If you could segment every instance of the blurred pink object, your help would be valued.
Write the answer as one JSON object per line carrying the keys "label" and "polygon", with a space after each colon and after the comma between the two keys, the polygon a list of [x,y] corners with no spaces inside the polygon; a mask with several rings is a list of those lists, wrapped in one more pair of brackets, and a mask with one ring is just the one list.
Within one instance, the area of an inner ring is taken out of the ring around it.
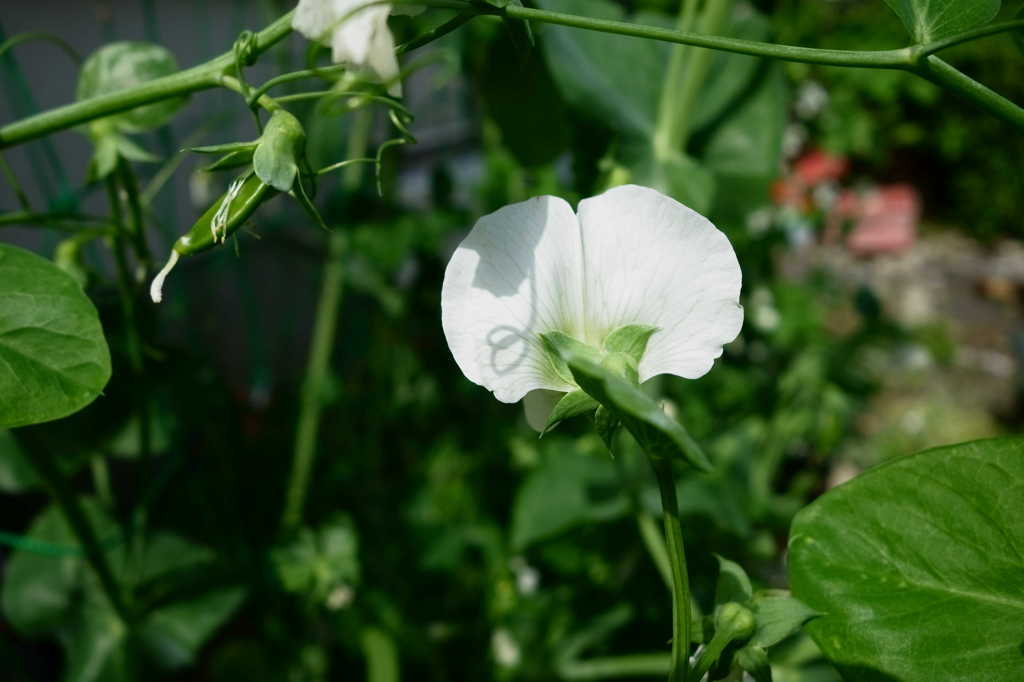
{"label": "blurred pink object", "polygon": [[832,216],[837,221],[853,218],[854,226],[846,240],[847,248],[859,255],[872,255],[905,251],[914,245],[921,211],[920,200],[914,188],[904,183],[882,187],[859,196],[846,192],[837,203]]}

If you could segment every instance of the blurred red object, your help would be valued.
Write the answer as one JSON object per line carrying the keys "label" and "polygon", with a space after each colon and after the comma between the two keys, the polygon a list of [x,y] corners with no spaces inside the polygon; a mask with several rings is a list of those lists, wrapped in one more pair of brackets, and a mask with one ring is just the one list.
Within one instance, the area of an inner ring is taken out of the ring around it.
{"label": "blurred red object", "polygon": [[920,199],[913,187],[905,184],[896,184],[882,187],[860,195],[844,191],[829,217],[830,229],[845,220],[853,220],[854,225],[846,239],[846,245],[852,252],[864,256],[905,251],[914,245],[921,211]]}
{"label": "blurred red object", "polygon": [[823,182],[839,180],[848,170],[848,161],[845,157],[835,156],[818,149],[814,149],[801,156],[793,165],[793,175],[804,187],[813,187]]}

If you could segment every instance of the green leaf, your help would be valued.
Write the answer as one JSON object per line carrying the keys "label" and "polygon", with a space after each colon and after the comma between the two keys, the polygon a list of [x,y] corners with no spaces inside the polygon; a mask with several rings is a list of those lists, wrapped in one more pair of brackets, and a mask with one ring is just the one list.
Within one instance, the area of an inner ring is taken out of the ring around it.
{"label": "green leaf", "polygon": [[737,652],[734,660],[741,668],[750,674],[756,682],[772,682],[772,673],[771,668],[766,651],[762,648],[752,644],[748,644]]}
{"label": "green leaf", "polygon": [[598,408],[598,403],[582,391],[574,391],[564,395],[556,404],[549,417],[543,433],[547,433],[565,420],[591,412]]}
{"label": "green leaf", "polygon": [[753,597],[753,589],[751,583],[744,569],[738,564],[721,556],[716,554],[719,565],[719,575],[716,583],[715,604],[722,604],[730,602],[746,603]]}
{"label": "green leaf", "polygon": [[783,591],[768,591],[756,594],[751,602],[756,622],[756,631],[749,644],[767,649],[798,631],[803,625],[821,614]]}
{"label": "green leaf", "polygon": [[607,457],[579,449],[571,439],[544,440],[543,457],[539,466],[530,473],[517,492],[513,507],[511,530],[511,542],[514,549],[520,551],[537,542],[559,534],[581,524],[607,520],[621,516],[628,510],[628,502],[619,492],[616,469]]}
{"label": "green leaf", "polygon": [[[665,43],[566,27],[545,26],[541,40],[548,65],[565,99],[578,111],[617,133],[646,140],[653,132],[661,90],[661,76],[669,57],[671,47]],[[579,15],[600,19],[624,20],[624,13],[619,6],[607,0],[540,0],[535,4],[542,9]]]}
{"label": "green leaf", "polygon": [[[29,635],[50,630],[66,619],[71,609],[74,588],[78,583],[82,564],[80,556],[69,553],[57,555],[32,551],[35,547],[26,543],[24,547],[14,552],[5,567],[2,589],[2,602],[4,617],[18,630]],[[75,546],[77,542],[56,506],[49,506],[32,523],[24,537],[30,541],[62,546]]]}
{"label": "green leaf", "polygon": [[481,96],[486,113],[497,125],[503,144],[522,165],[532,167],[553,162],[568,147],[570,127],[565,105],[538,50],[517,51],[509,31],[502,31],[498,38],[491,41],[479,75]]}
{"label": "green leaf", "polygon": [[40,486],[40,482],[26,459],[26,454],[17,443],[10,431],[0,430],[0,492],[11,493],[18,493],[36,489]]}
{"label": "green leaf", "polygon": [[[1013,39],[1022,53],[1024,53],[1024,28],[1022,28],[1012,32]],[[1016,20],[1024,20],[1024,7],[1016,15]]]}
{"label": "green leaf", "polygon": [[111,375],[110,357],[96,309],[72,277],[49,261],[18,247],[0,243],[0,427],[15,427],[58,419],[82,409],[99,395]]}
{"label": "green leaf", "polygon": [[623,145],[620,152],[621,161],[629,171],[628,182],[654,188],[674,198],[701,213],[707,213],[711,207],[715,192],[715,177],[707,167],[688,155],[676,152],[664,157],[657,156],[649,142],[645,141],[637,145],[629,144]]}
{"label": "green leaf", "polygon": [[925,43],[960,33],[985,24],[992,20],[1000,10],[1001,0],[885,0],[887,5],[897,14],[911,35],[917,43]]}
{"label": "green leaf", "polygon": [[203,167],[203,171],[210,172],[225,170],[234,169],[251,164],[253,157],[253,152],[250,150],[237,150],[228,153],[218,159],[213,163],[207,166]]}
{"label": "green leaf", "polygon": [[711,131],[703,151],[702,158],[707,167],[717,175],[733,177],[761,177],[772,180],[780,173],[783,135],[787,122],[787,103],[788,91],[782,66],[774,63],[765,65],[763,74],[747,96],[734,103],[734,108],[730,115]]}
{"label": "green leaf", "polygon": [[400,682],[400,666],[398,650],[393,638],[379,628],[367,627],[360,632],[360,644],[367,662],[366,682]]}
{"label": "green leaf", "polygon": [[117,133],[110,132],[99,136],[94,136],[94,151],[87,172],[87,181],[92,182],[101,180],[109,176],[116,168],[119,155]]}
{"label": "green leaf", "polygon": [[124,158],[138,162],[151,163],[159,162],[161,158],[143,148],[125,136],[118,135],[116,139],[118,153]]}
{"label": "green leaf", "polygon": [[[77,99],[82,100],[132,87],[177,71],[177,64],[172,54],[162,46],[143,42],[116,42],[105,45],[89,56],[80,69],[77,91]],[[121,131],[131,133],[140,132],[158,127],[169,121],[185,102],[184,96],[157,102],[108,117],[99,122],[102,128],[112,126]]]}
{"label": "green leaf", "polygon": [[542,335],[542,339],[549,350],[556,353],[568,366],[576,383],[588,394],[617,416],[649,456],[656,457],[679,457],[700,470],[706,471],[711,469],[710,463],[700,448],[680,424],[667,416],[656,402],[640,389],[593,361],[593,353],[598,352],[559,332]]}
{"label": "green leaf", "polygon": [[621,426],[621,421],[616,414],[601,404],[597,409],[594,415],[594,422],[595,430],[609,451],[614,455],[615,447],[615,437]]}
{"label": "green leaf", "polygon": [[278,577],[286,591],[304,596],[312,602],[321,604],[329,600],[331,593],[340,587],[350,587],[359,581],[360,572],[358,535],[354,524],[348,516],[341,515],[328,521],[319,528],[303,528],[298,535],[285,544],[275,548],[270,555]]}
{"label": "green leaf", "polygon": [[645,351],[651,335],[657,331],[656,327],[644,325],[627,325],[613,330],[604,340],[603,344],[604,350],[610,353],[626,353],[635,363],[639,364]]}
{"label": "green leaf", "polygon": [[[723,118],[731,115],[738,101],[744,100],[746,94],[756,87],[761,65],[766,61],[759,58],[726,51],[715,51],[707,75],[695,102],[690,133],[696,133],[707,127],[715,125]],[[746,3],[737,3],[732,16],[730,27],[721,34],[740,39],[765,42],[770,36],[770,21]]]}
{"label": "green leaf", "polygon": [[986,440],[934,449],[885,463],[822,496],[795,516],[790,539],[790,579],[794,595],[825,615],[806,626],[820,647],[848,679],[958,682],[1017,679],[1024,668],[1024,536],[1024,438]]}

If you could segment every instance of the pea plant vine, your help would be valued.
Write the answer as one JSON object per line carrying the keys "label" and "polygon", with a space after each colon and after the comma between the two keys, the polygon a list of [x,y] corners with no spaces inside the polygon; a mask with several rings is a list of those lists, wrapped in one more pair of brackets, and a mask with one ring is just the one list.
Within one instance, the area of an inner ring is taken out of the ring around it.
{"label": "pea plant vine", "polygon": [[[416,52],[476,22],[501,22],[522,54],[539,53],[568,104],[613,131],[617,141],[602,164],[601,192],[574,208],[555,197],[538,197],[483,216],[452,256],[439,292],[439,317],[450,352],[465,377],[507,404],[522,401],[529,423],[543,434],[583,417],[616,459],[626,438],[642,450],[658,484],[665,533],[633,502],[644,546],[671,594],[672,635],[649,643],[650,652],[586,658],[587,637],[574,641],[554,668],[566,680],[662,675],[673,681],[772,679],[772,648],[803,630],[831,663],[849,680],[1012,680],[1024,669],[1024,441],[1012,438],[951,445],[882,464],[798,511],[788,534],[788,590],[757,589],[741,564],[720,556],[713,599],[694,596],[686,569],[701,546],[683,547],[677,477],[702,476],[719,464],[651,394],[661,374],[695,380],[708,372],[742,328],[741,265],[730,241],[708,218],[725,197],[777,172],[780,103],[786,93],[779,62],[906,72],[1001,120],[1008,136],[1024,133],[1024,108],[961,71],[940,55],[951,48],[1003,34],[1024,35],[1024,17],[997,21],[1001,0],[884,0],[909,33],[909,44],[873,51],[776,44],[754,10],[739,0],[681,0],[673,27],[631,16],[610,0],[406,0],[305,1],[259,31],[246,31],[220,56],[182,70],[168,50],[152,43],[113,43],[97,50],[80,65],[77,101],[0,125],[0,152],[73,128],[85,133],[93,148],[86,182],[105,188],[109,215],[37,210],[2,155],[0,165],[20,207],[0,215],[0,227],[27,225],[61,235],[52,261],[10,244],[0,244],[0,427],[31,441],[38,431],[23,428],[64,418],[102,400],[113,366],[100,317],[86,292],[82,255],[92,243],[106,247],[115,277],[141,462],[151,460],[154,450],[153,405],[144,388],[161,360],[149,351],[161,303],[187,274],[173,270],[180,260],[223,246],[271,201],[293,200],[311,225],[326,232],[319,296],[298,405],[278,534],[288,542],[277,555],[281,566],[313,544],[302,524],[314,468],[327,375],[337,338],[349,239],[317,206],[318,182],[338,171],[344,191],[355,192],[369,175],[383,196],[389,152],[417,143],[411,129],[416,113],[402,98],[402,82],[425,63]],[[177,663],[193,661],[200,646],[240,607],[245,589],[229,582],[203,594],[203,620],[188,622],[189,597],[161,592],[154,556],[192,556],[199,572],[207,557],[174,535],[148,534],[146,513],[138,511],[120,528],[95,497],[79,496],[55,454],[40,446],[27,459],[55,503],[27,536],[16,538],[4,583],[29,585],[41,562],[60,562],[93,605],[79,616],[118,624],[113,644],[84,639],[69,647],[68,680],[132,679],[177,641]],[[141,187],[136,164],[162,161],[131,138],[171,122],[190,95],[225,90],[255,122],[252,136],[187,149],[213,159],[203,172],[231,177],[227,187],[173,243],[166,257],[152,251],[148,204],[177,164],[172,159],[147,187]],[[300,103],[346,120],[347,155],[318,168],[313,166]],[[295,31],[309,41],[307,66],[253,84],[248,70]],[[51,632],[71,607],[69,597],[42,615],[5,587],[5,613],[19,630]],[[396,13],[414,13],[425,32],[397,46],[387,21]],[[70,544],[85,557],[89,578],[59,550]],[[28,33],[0,45],[0,55],[32,40],[47,37]],[[94,471],[97,490],[113,497],[102,464]],[[382,113],[389,132],[382,137],[372,130],[374,112]],[[305,89],[277,94],[283,85]]]}

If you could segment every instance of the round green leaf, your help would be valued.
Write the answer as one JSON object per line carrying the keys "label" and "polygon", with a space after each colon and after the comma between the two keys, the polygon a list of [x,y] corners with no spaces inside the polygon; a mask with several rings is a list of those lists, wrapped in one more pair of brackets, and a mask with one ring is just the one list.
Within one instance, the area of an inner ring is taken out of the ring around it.
{"label": "round green leaf", "polygon": [[[79,74],[77,98],[81,100],[114,92],[174,73],[179,69],[173,56],[167,49],[155,44],[142,42],[116,42],[104,46],[92,54],[84,63]],[[103,123],[112,124],[122,132],[139,132],[158,127],[169,121],[186,100],[182,97],[161,101],[103,119]]]}
{"label": "round green leaf", "polygon": [[987,440],[935,449],[886,463],[825,494],[797,515],[790,538],[790,578],[794,595],[824,615],[806,628],[848,680],[976,682],[1019,679],[1024,669],[1024,438]]}
{"label": "round green leaf", "polygon": [[0,243],[0,427],[15,427],[58,419],[80,410],[95,399],[109,380],[111,372],[110,357],[96,309],[72,277],[49,261],[23,249]]}
{"label": "round green leaf", "polygon": [[987,23],[995,17],[1001,6],[1001,0],[884,0],[899,17],[913,38],[920,44],[957,34]]}

